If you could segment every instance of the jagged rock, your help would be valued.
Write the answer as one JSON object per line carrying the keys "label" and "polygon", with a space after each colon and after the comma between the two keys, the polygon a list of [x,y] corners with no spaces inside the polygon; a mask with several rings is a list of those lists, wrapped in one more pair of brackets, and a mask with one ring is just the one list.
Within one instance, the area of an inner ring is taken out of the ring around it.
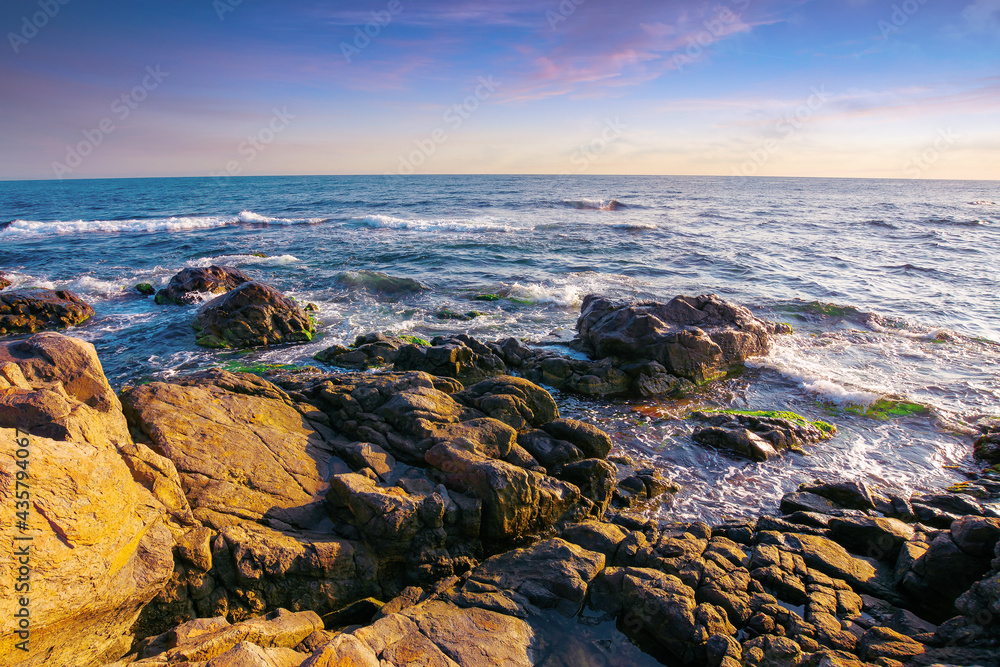
{"label": "jagged rock", "polygon": [[899,661],[908,660],[913,657],[924,653],[925,649],[923,645],[916,641],[889,628],[877,627],[866,632],[859,642],[858,649],[858,654],[863,660],[873,661],[880,658],[888,658]]}
{"label": "jagged rock", "polygon": [[[173,568],[171,531],[166,527],[167,511],[146,488],[135,482],[124,457],[134,450],[117,403],[90,344],[56,334],[43,334],[15,343],[0,344],[0,500],[11,513],[0,525],[0,534],[9,556],[0,566],[0,577],[10,593],[0,596],[0,655],[17,659],[16,665],[66,667],[116,660],[126,653],[132,642],[131,630],[140,608],[151,600],[166,583]],[[21,596],[30,600],[30,653],[22,652],[14,646],[29,637],[16,635]],[[30,502],[22,517],[15,517],[16,500]],[[14,584],[30,584],[16,593]],[[30,499],[14,495],[27,491]]]}
{"label": "jagged rock", "polygon": [[841,517],[832,519],[829,523],[831,539],[853,552],[884,561],[895,563],[902,545],[912,539],[914,532],[913,527],[896,519],[876,517]]}
{"label": "jagged rock", "polygon": [[578,508],[580,493],[578,488],[539,473],[514,466],[502,461],[487,458],[473,450],[458,448],[455,443],[439,443],[426,452],[426,461],[440,471],[440,477],[445,486],[481,499],[482,503],[482,536],[484,540],[502,543],[550,527]]}
{"label": "jagged rock", "polygon": [[594,503],[593,514],[598,517],[603,517],[612,500],[616,485],[617,471],[616,467],[603,459],[586,459],[577,462],[562,466],[557,469],[550,471],[554,476],[575,486],[580,489],[581,495]]}
{"label": "jagged rock", "polygon": [[64,290],[53,290],[33,288],[5,289],[0,295],[0,336],[30,333],[35,333],[46,329],[65,328],[83,323],[94,315],[94,309],[71,292]]}
{"label": "jagged rock", "polygon": [[[935,536],[926,547],[912,552],[906,550],[906,544],[897,562],[895,579],[899,582],[899,586],[931,620],[940,621],[954,615],[954,604],[957,598],[990,570],[990,556],[974,556],[962,550],[952,537],[952,532],[942,531]],[[960,527],[959,536],[963,535]]]}
{"label": "jagged rock", "polygon": [[454,378],[465,384],[473,383],[491,377],[505,374],[506,368],[504,361],[496,354],[501,350],[492,348],[467,335],[463,334],[446,338],[436,337],[431,342],[431,346],[409,345],[401,347],[394,360],[394,369],[398,371],[423,371],[435,376]]}
{"label": "jagged rock", "polygon": [[196,341],[198,345],[215,348],[234,348],[238,349],[310,341],[316,328],[313,322],[298,303],[284,296],[271,286],[256,282],[247,282],[203,305],[199,310],[193,325],[197,333]]}
{"label": "jagged rock", "polygon": [[590,295],[584,298],[577,327],[582,346],[596,359],[617,357],[629,360],[647,360],[659,362],[668,373],[698,383],[703,383],[724,375],[750,357],[768,354],[773,334],[788,332],[787,326],[763,322],[754,317],[747,309],[725,301],[715,295],[695,297],[678,296],[666,304],[651,302],[631,304],[614,302],[604,297]]}
{"label": "jagged rock", "polygon": [[741,414],[696,412],[691,415],[693,419],[710,424],[709,426],[696,428],[692,437],[699,444],[730,450],[757,461],[766,461],[785,449],[797,448],[831,438],[836,430],[824,431],[812,424],[781,418]]}
{"label": "jagged rock", "polygon": [[315,651],[306,661],[302,663],[301,667],[379,667],[380,663],[377,656],[368,646],[352,635],[341,634],[337,636],[331,641]]}
{"label": "jagged rock", "polygon": [[976,458],[988,464],[1000,464],[1000,420],[992,419],[982,421],[977,426],[981,434],[974,440],[974,452]]}
{"label": "jagged rock", "polygon": [[587,521],[583,523],[568,525],[561,535],[562,539],[579,546],[587,550],[604,554],[608,562],[613,559],[619,545],[625,539],[626,535],[621,528],[613,524],[597,521]]}
{"label": "jagged rock", "polygon": [[891,586],[888,573],[881,571],[869,560],[853,556],[843,547],[831,540],[821,536],[798,534],[763,532],[758,536],[762,543],[771,544],[792,554],[801,555],[806,565],[830,576],[847,581],[854,588],[876,595],[892,595]]}
{"label": "jagged rock", "polygon": [[592,425],[572,419],[556,418],[544,424],[541,428],[554,437],[571,443],[581,451],[586,459],[606,459],[612,448],[611,438],[603,431]]}
{"label": "jagged rock", "polygon": [[166,287],[156,292],[155,301],[159,305],[170,304],[191,304],[196,303],[211,294],[217,295],[226,293],[244,283],[252,281],[251,277],[239,270],[231,267],[210,266],[205,268],[198,267],[185,269],[173,276]]}
{"label": "jagged rock", "polygon": [[829,500],[842,508],[862,510],[875,509],[875,495],[865,483],[858,481],[840,481],[832,483],[827,483],[820,480],[812,484],[801,485],[798,491],[812,493]]}
{"label": "jagged rock", "polygon": [[7,287],[11,286],[12,282],[9,277],[7,273],[0,271],[0,290],[6,289]]}
{"label": "jagged rock", "polygon": [[541,427],[559,418],[559,411],[553,398],[547,391],[527,380],[509,376],[498,376],[478,383],[455,395],[456,399],[520,431],[533,427]]}
{"label": "jagged rock", "polygon": [[341,345],[336,345],[321,351],[314,356],[315,360],[346,368],[354,368],[361,369],[374,368],[391,364],[396,358],[398,350],[408,343],[400,338],[379,333],[374,333],[357,337],[352,348]]}

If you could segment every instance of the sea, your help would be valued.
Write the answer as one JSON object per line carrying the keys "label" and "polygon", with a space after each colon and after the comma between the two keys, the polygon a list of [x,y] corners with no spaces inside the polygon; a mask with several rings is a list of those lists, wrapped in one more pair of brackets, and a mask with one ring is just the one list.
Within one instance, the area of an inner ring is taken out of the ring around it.
{"label": "sea", "polygon": [[[512,337],[559,349],[572,340],[582,298],[589,294],[645,300],[714,293],[745,306],[760,317],[793,324],[795,334],[779,338],[770,356],[751,360],[746,370],[681,399],[587,399],[553,391],[564,415],[587,420],[610,432],[617,450],[658,469],[682,486],[679,493],[648,510],[659,517],[716,521],[776,512],[781,495],[815,479],[856,479],[905,491],[930,491],[964,480],[972,469],[972,423],[1000,413],[1000,182],[707,177],[511,176],[302,177],[128,179],[0,182],[0,266],[18,287],[68,288],[93,305],[97,316],[66,333],[94,343],[113,387],[172,378],[206,368],[265,364],[327,367],[311,358],[321,349],[376,331],[424,337],[466,332],[484,341]],[[198,306],[159,306],[133,289],[138,282],[163,287],[180,269],[212,265],[234,266],[296,298],[316,304],[320,335],[310,343],[241,353],[199,349],[191,325]],[[838,426],[836,438],[761,464],[693,444],[690,411],[705,408],[791,411]],[[379,274],[417,280],[427,289],[401,294],[379,292]],[[442,308],[483,313],[469,322],[436,318]],[[484,294],[499,295],[496,301],[474,300]]]}

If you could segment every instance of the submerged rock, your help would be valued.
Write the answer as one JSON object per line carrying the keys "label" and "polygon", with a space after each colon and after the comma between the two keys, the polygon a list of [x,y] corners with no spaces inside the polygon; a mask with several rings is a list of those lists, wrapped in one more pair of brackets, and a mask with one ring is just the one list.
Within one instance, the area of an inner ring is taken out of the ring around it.
{"label": "submerged rock", "polygon": [[153,296],[156,292],[155,288],[149,283],[140,283],[135,286],[135,290],[140,294],[146,296]]}
{"label": "submerged rock", "polygon": [[336,279],[338,283],[347,287],[367,290],[382,296],[397,298],[429,289],[414,279],[390,276],[384,273],[366,270],[360,270],[343,274]]}
{"label": "submerged rock", "polygon": [[253,279],[240,270],[230,267],[212,266],[205,268],[200,267],[184,269],[172,277],[167,287],[158,291],[155,296],[155,303],[160,304],[193,304],[203,299],[206,294],[223,294]]}
{"label": "submerged rock", "polygon": [[193,325],[197,333],[196,344],[206,347],[238,349],[310,341],[315,330],[314,323],[297,302],[284,296],[272,287],[258,282],[247,282],[202,306],[199,310]]}
{"label": "submerged rock", "polygon": [[31,288],[21,288],[10,290],[4,290],[0,295],[0,335],[9,335],[34,333],[48,329],[65,328],[83,323],[94,315],[94,309],[71,292],[64,290],[54,290]]}

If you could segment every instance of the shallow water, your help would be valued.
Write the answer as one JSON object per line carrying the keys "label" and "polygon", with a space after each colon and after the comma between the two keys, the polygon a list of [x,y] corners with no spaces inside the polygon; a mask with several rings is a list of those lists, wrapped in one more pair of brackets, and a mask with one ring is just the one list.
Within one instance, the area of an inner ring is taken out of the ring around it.
{"label": "shallow water", "polygon": [[[683,401],[597,402],[559,396],[565,414],[590,418],[608,429],[623,450],[658,464],[685,488],[663,513],[712,519],[774,509],[782,493],[818,476],[854,476],[907,489],[933,488],[961,478],[951,467],[968,465],[971,448],[964,428],[979,415],[1000,414],[998,249],[1000,242],[1000,183],[690,177],[439,177],[315,177],[224,179],[162,179],[0,183],[0,270],[12,271],[15,284],[72,289],[94,305],[98,316],[72,333],[95,343],[113,385],[169,376],[237,359],[303,365],[319,350],[374,330],[433,335],[466,331],[485,340],[514,335],[548,343],[570,340],[582,297],[589,293],[667,300],[677,294],[719,293],[764,317],[792,323],[797,331],[742,374]],[[163,286],[178,269],[214,264],[233,265],[297,298],[317,303],[323,336],[310,344],[238,355],[200,350],[189,324],[197,307],[159,307],[130,290],[139,281]],[[693,445],[685,412],[704,405],[789,410],[835,423],[840,433],[833,440],[765,464],[752,463]],[[879,421],[844,410],[887,396],[926,405],[924,413]],[[361,270],[417,279],[429,289],[414,294],[389,296],[368,290]],[[486,313],[472,322],[439,321],[433,314],[441,308]],[[495,302],[471,301],[485,292],[505,297]]]}

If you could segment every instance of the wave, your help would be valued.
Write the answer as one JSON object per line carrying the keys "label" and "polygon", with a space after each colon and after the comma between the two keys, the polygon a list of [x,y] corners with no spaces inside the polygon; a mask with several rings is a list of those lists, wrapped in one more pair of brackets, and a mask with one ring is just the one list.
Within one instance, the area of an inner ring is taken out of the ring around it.
{"label": "wave", "polygon": [[585,199],[578,200],[564,200],[564,205],[574,208],[584,210],[592,210],[615,211],[627,208],[629,207],[615,199],[606,200],[600,199]]}
{"label": "wave", "polygon": [[375,229],[390,229],[432,232],[436,231],[465,233],[488,232],[510,233],[525,230],[525,228],[512,225],[490,218],[479,220],[445,219],[406,219],[388,215],[374,214],[351,219],[354,225]]}
{"label": "wave", "polygon": [[995,206],[996,202],[985,200],[977,200],[975,201],[969,202],[969,205],[976,206]]}
{"label": "wave", "polygon": [[634,221],[636,222],[633,222],[614,224],[612,228],[630,231],[655,230],[659,228],[655,223],[649,222]]}
{"label": "wave", "polygon": [[563,285],[559,286],[545,285],[538,283],[530,283],[526,284],[514,283],[505,292],[505,296],[509,299],[535,305],[549,304],[564,307],[576,307],[582,304],[584,294],[578,285]]}
{"label": "wave", "polygon": [[266,217],[250,211],[243,211],[237,216],[208,215],[204,216],[176,216],[164,218],[113,220],[38,221],[16,219],[0,229],[0,236],[15,237],[30,237],[55,234],[116,233],[148,233],[185,231],[209,229],[242,224],[316,224],[327,220],[322,218],[305,218],[299,219]]}
{"label": "wave", "polygon": [[252,254],[238,254],[236,255],[225,255],[195,259],[185,262],[184,267],[203,268],[215,265],[224,266],[256,265],[261,266],[286,266],[303,261],[293,255],[287,254],[276,256],[267,256]]}

